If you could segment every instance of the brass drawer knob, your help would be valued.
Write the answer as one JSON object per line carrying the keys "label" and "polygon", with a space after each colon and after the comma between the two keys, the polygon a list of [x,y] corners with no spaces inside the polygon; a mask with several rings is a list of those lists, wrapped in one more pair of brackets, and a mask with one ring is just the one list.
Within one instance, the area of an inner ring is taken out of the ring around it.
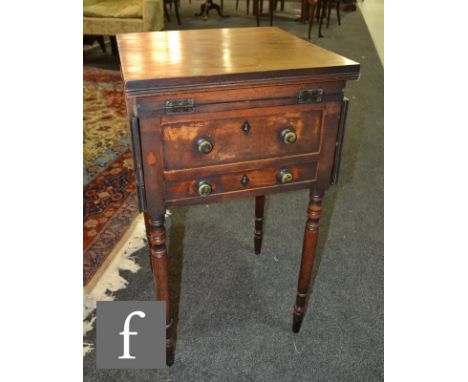
{"label": "brass drawer knob", "polygon": [[279,181],[283,184],[289,183],[293,181],[293,177],[291,171],[288,169],[283,169],[278,173],[277,177]]}
{"label": "brass drawer knob", "polygon": [[198,150],[200,153],[207,154],[211,152],[213,148],[213,145],[208,139],[202,138],[198,140]]}
{"label": "brass drawer knob", "polygon": [[297,135],[296,132],[292,129],[288,128],[281,130],[281,137],[284,143],[286,144],[290,144],[294,143],[297,139]]}
{"label": "brass drawer knob", "polygon": [[198,184],[198,192],[201,197],[206,196],[212,193],[212,187],[210,183],[206,181],[200,181]]}

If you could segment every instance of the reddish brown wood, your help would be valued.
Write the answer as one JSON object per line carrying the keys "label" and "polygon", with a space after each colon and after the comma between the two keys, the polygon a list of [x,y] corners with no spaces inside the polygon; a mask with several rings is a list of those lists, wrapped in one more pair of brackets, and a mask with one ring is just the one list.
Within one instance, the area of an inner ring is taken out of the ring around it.
{"label": "reddish brown wood", "polygon": [[318,236],[319,224],[322,206],[322,195],[317,192],[311,192],[311,196],[307,211],[307,219],[305,229],[302,255],[299,276],[296,299],[293,314],[293,324],[292,328],[293,332],[298,333],[300,329],[303,320],[305,309],[305,304],[311,278],[315,256]]}
{"label": "reddish brown wood", "polygon": [[[195,177],[190,179],[172,182],[167,182],[167,200],[174,200],[192,198],[196,198],[200,200],[209,198],[216,195],[228,192],[243,192],[254,188],[275,187],[286,189],[289,185],[296,184],[303,184],[305,188],[309,187],[316,178],[317,167],[316,162],[310,162],[302,164],[288,166],[260,167],[248,171],[236,172],[236,167],[232,165],[231,169],[223,174]],[[201,197],[198,192],[197,183],[203,180],[209,182],[212,188],[211,194],[207,196]],[[283,184],[278,180],[277,176],[283,168],[289,169],[292,174],[293,180],[291,183]],[[247,184],[241,183],[244,175],[249,179]]]}
{"label": "reddish brown wood", "polygon": [[259,255],[261,252],[263,233],[263,223],[264,211],[265,197],[266,196],[262,195],[255,198],[255,223],[254,240],[255,254]]}
{"label": "reddish brown wood", "polygon": [[166,241],[166,231],[164,226],[165,216],[162,215],[154,217],[149,217],[148,222],[149,232],[147,232],[150,250],[151,267],[152,267],[154,281],[156,288],[156,296],[157,300],[166,301],[166,362],[170,367],[174,362],[173,320],[171,314],[169,287],[168,263]]}
{"label": "reddish brown wood", "polygon": [[[193,168],[215,164],[232,163],[241,161],[311,153],[317,153],[320,146],[320,141],[322,110],[312,110],[309,105],[297,105],[272,108],[253,109],[239,112],[208,113],[211,115],[192,116],[191,121],[166,124],[163,125],[164,157],[166,170]],[[297,136],[297,141],[291,144],[286,144],[281,137],[282,132],[287,129],[294,130]],[[213,145],[211,152],[203,153],[198,150],[198,144],[201,139],[208,141]],[[249,128],[247,132],[242,131],[245,123]]]}
{"label": "reddish brown wood", "polygon": [[[359,64],[340,55],[305,41],[276,27],[257,28],[210,29],[158,32],[128,33],[118,35],[119,50],[121,59],[121,66],[126,85],[126,90],[136,94],[159,88],[160,92],[179,85],[185,89],[195,86],[253,79],[261,81],[266,78],[277,78],[301,75],[316,75],[334,77],[341,74],[344,79],[356,79],[359,72]],[[200,41],[203,41],[203,50],[200,49]]]}
{"label": "reddish brown wood", "polygon": [[[181,99],[190,98],[194,100],[196,116],[205,112],[216,112],[225,110],[244,109],[249,109],[253,107],[262,107],[282,105],[298,105],[297,99],[300,89],[308,89],[321,88],[327,101],[334,95],[335,100],[340,101],[345,84],[341,75],[329,76],[325,83],[320,80],[321,75],[317,78],[310,75],[304,76],[300,75],[294,76],[270,78],[266,77],[261,81],[253,82],[247,80],[237,84],[229,82],[212,85],[207,84],[201,88],[191,88],[189,92],[176,86],[165,90],[158,88],[148,90],[143,97],[138,98],[138,111],[146,115],[155,114],[161,115],[162,123],[182,121],[190,121],[189,116],[194,114],[166,115],[160,112],[164,109],[166,101],[170,99]],[[130,99],[134,95],[126,93]],[[312,110],[315,104],[310,104]],[[316,109],[322,109],[319,104]]]}
{"label": "reddish brown wood", "polygon": [[[335,163],[339,163],[340,121],[345,81],[359,78],[359,64],[302,40],[276,28],[238,28],[127,34],[118,36],[128,115],[138,120],[140,140],[133,143],[141,155],[135,156],[142,170],[144,192],[143,207],[146,216],[152,267],[158,298],[167,302],[167,363],[172,365],[174,348],[168,283],[167,252],[165,241],[164,216],[165,208],[232,200],[238,197],[256,197],[254,244],[256,254],[261,252],[265,196],[277,192],[307,189],[314,189],[309,206],[292,330],[298,332],[304,315],[306,295],[309,287],[316,247],[322,195],[330,185]],[[165,104],[190,99],[195,107],[178,114],[165,109]],[[281,131],[292,128],[298,137],[294,143],[285,144]],[[288,169],[292,177],[291,183],[281,183],[277,175],[284,169]],[[311,94],[318,89],[322,91],[322,100],[302,99],[300,93]],[[198,149],[200,137],[209,141],[213,147],[209,151]],[[212,192],[200,197],[199,190],[207,188],[207,183]],[[255,0],[255,10],[258,15],[258,1]]]}

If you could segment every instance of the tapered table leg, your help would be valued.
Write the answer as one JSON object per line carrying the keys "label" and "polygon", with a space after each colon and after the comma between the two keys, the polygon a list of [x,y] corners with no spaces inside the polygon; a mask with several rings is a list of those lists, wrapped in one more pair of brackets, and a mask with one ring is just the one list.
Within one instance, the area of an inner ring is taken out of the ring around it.
{"label": "tapered table leg", "polygon": [[257,196],[255,199],[255,223],[254,240],[255,254],[260,254],[261,252],[263,233],[263,220],[264,212],[265,196]]}
{"label": "tapered table leg", "polygon": [[150,229],[147,232],[150,250],[150,256],[153,275],[157,293],[156,296],[158,300],[166,302],[166,365],[171,366],[174,362],[173,320],[171,315],[169,289],[169,282],[168,265],[166,241],[166,233],[164,225],[165,217],[162,215],[157,217],[152,216],[148,217],[147,227]]}
{"label": "tapered table leg", "polygon": [[322,195],[317,192],[311,192],[310,200],[308,205],[302,255],[299,276],[296,300],[293,313],[293,323],[292,328],[293,332],[298,333],[302,323],[304,315],[306,298],[310,283],[315,255],[318,237],[319,221],[321,213]]}

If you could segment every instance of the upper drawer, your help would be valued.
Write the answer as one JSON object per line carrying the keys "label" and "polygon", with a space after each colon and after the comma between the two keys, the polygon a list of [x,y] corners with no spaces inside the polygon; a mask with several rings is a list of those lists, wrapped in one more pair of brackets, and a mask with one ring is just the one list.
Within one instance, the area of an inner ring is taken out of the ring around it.
{"label": "upper drawer", "polygon": [[164,159],[166,170],[173,170],[260,159],[294,155],[316,153],[320,152],[322,117],[322,109],[316,105],[301,105],[293,106],[289,105],[272,108],[262,108],[195,115],[192,119],[182,120],[168,118],[163,120]]}

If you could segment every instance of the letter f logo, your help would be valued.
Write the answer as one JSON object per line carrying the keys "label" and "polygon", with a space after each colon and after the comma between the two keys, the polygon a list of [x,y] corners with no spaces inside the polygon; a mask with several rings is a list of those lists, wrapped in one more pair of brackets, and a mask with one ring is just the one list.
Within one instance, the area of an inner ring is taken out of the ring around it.
{"label": "letter f logo", "polygon": [[134,311],[129,314],[126,319],[124,325],[124,329],[122,332],[118,333],[124,337],[124,350],[123,355],[118,357],[120,359],[135,359],[135,357],[130,355],[129,336],[132,335],[137,335],[138,333],[134,331],[135,332],[131,332],[129,328],[131,319],[134,315],[138,315],[141,319],[145,317],[145,313],[141,311]]}

